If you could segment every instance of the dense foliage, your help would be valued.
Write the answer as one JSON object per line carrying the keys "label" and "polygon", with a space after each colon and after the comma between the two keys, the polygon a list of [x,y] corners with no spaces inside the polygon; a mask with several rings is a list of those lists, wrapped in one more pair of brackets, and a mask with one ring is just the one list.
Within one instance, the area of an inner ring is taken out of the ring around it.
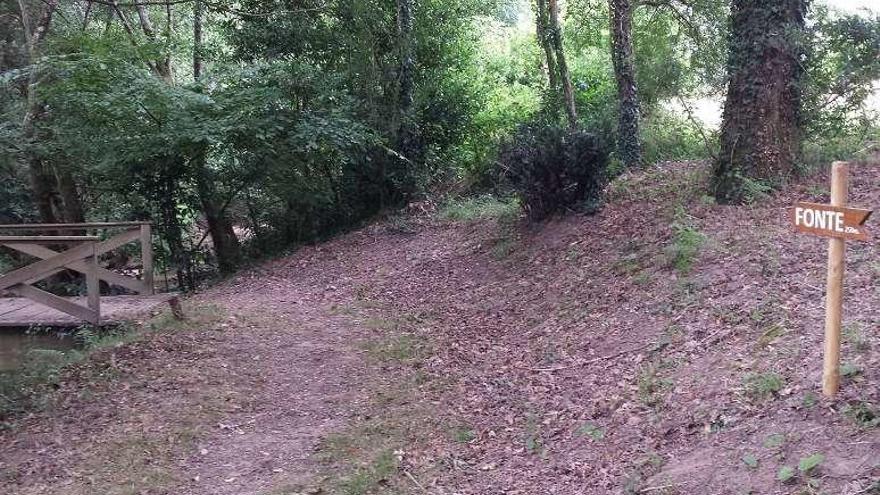
{"label": "dense foliage", "polygon": [[[25,0],[0,4],[0,222],[152,219],[158,225],[160,262],[184,287],[194,285],[201,273],[233,270],[245,260],[325,237],[435,190],[486,191],[513,184],[533,220],[566,210],[585,201],[597,204],[600,182],[630,162],[617,151],[619,107],[608,0],[542,0],[534,4],[524,0],[278,0],[139,2]],[[627,129],[639,129],[641,163],[717,156],[715,131],[694,117],[690,103],[696,97],[722,95],[726,82],[729,8],[725,0],[644,1],[631,4],[632,65],[639,111]],[[813,143],[862,141],[877,127],[865,104],[880,73],[877,17],[838,14],[818,7],[808,21],[803,83],[803,124]]]}
{"label": "dense foliage", "polygon": [[605,181],[608,158],[607,144],[594,134],[578,130],[572,131],[544,125],[522,127],[511,140],[502,147],[499,161],[503,166],[503,178],[510,182],[530,218],[540,221],[554,214],[576,211],[593,211],[598,207],[599,197]]}

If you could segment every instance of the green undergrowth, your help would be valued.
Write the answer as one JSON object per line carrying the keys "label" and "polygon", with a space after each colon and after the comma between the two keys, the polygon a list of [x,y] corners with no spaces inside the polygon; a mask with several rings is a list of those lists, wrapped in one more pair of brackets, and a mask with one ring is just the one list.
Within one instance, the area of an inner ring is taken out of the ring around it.
{"label": "green undergrowth", "polygon": [[336,495],[362,495],[384,493],[402,493],[397,487],[403,480],[397,479],[401,453],[406,443],[402,440],[407,436],[406,425],[382,417],[331,435],[322,440],[318,448],[318,457],[333,474],[328,476],[321,490]]}
{"label": "green undergrowth", "polygon": [[[0,428],[14,427],[14,419],[20,415],[50,408],[57,397],[57,391],[63,381],[68,368],[87,361],[106,349],[120,347],[130,343],[142,340],[152,333],[187,331],[203,327],[218,319],[221,315],[220,309],[210,305],[198,306],[185,305],[184,310],[186,318],[181,321],[175,319],[170,311],[165,311],[141,324],[125,324],[112,327],[100,328],[84,325],[74,330],[73,334],[76,344],[72,349],[62,350],[33,348],[27,351],[20,365],[13,369],[0,372]],[[48,331],[42,328],[33,331]]]}
{"label": "green undergrowth", "polygon": [[776,397],[779,392],[786,386],[786,378],[776,372],[769,372],[752,373],[746,376],[743,380],[743,386],[745,395],[754,402],[765,402]]}
{"label": "green undergrowth", "polygon": [[698,230],[692,219],[683,208],[679,207],[675,213],[675,219],[672,224],[673,237],[670,244],[667,248],[668,263],[683,276],[690,273],[706,241],[706,236]]}
{"label": "green undergrowth", "polygon": [[613,179],[608,187],[606,200],[610,202],[619,201],[628,201],[658,203],[665,205],[678,205],[687,204],[699,201],[708,202],[715,201],[706,196],[707,185],[710,172],[708,164],[704,162],[696,161],[678,170],[670,170],[660,165],[653,165],[634,173],[626,173]]}
{"label": "green undergrowth", "polygon": [[411,362],[420,360],[429,354],[430,350],[428,344],[418,336],[410,334],[399,334],[401,335],[384,336],[381,338],[372,340],[364,344],[364,349],[370,357],[380,361]]}
{"label": "green undergrowth", "polygon": [[468,221],[488,219],[495,219],[501,221],[513,221],[519,216],[520,208],[519,202],[515,199],[500,199],[490,195],[484,195],[479,197],[452,199],[446,202],[438,212],[441,219],[455,221]]}

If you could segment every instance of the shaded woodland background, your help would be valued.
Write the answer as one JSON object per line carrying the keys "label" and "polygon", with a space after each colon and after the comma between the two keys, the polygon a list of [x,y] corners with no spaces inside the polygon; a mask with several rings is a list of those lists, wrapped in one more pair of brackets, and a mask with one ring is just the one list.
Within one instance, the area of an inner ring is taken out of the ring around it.
{"label": "shaded woodland background", "polygon": [[[306,1],[6,0],[0,4],[0,148],[0,223],[151,219],[157,224],[159,261],[180,288],[188,291],[216,273],[230,273],[246,262],[324,238],[405,205],[463,195],[492,194],[516,199],[533,222],[571,211],[596,211],[606,180],[628,169],[669,160],[710,160],[714,165],[709,194],[721,203],[749,202],[784,184],[788,178],[838,158],[849,158],[879,139],[875,110],[866,105],[880,76],[880,17],[875,13],[845,14],[801,0],[568,0],[496,0],[360,0]],[[721,129],[712,129],[694,116],[694,100],[727,97]],[[20,260],[0,257],[0,272],[12,265]]]}

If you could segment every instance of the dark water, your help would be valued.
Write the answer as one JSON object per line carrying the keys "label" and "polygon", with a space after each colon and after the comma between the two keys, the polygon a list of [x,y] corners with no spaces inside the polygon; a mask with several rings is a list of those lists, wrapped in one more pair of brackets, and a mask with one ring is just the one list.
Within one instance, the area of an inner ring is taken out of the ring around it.
{"label": "dark water", "polygon": [[72,335],[45,331],[30,331],[0,328],[0,371],[6,371],[16,369],[21,365],[29,351],[36,350],[56,350],[63,351],[76,348],[78,343]]}

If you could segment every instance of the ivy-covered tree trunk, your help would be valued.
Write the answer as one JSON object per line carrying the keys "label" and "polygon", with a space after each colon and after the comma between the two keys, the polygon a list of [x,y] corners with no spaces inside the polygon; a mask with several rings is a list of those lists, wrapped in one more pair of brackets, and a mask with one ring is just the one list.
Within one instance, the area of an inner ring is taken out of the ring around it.
{"label": "ivy-covered tree trunk", "polygon": [[572,82],[563,48],[563,42],[561,25],[559,19],[559,11],[558,0],[548,0],[551,37],[556,55],[556,59],[559,71],[559,77],[562,88],[564,105],[566,113],[568,119],[569,127],[573,129],[577,127],[577,113],[575,104],[573,87]]}
{"label": "ivy-covered tree trunk", "polygon": [[213,245],[214,250],[221,273],[228,274],[234,272],[241,260],[241,251],[239,241],[223,205],[218,204],[215,198],[216,191],[212,191],[214,183],[210,180],[200,181],[199,188],[200,201]]}
{"label": "ivy-covered tree trunk", "polygon": [[712,183],[713,192],[719,202],[730,203],[744,201],[755,187],[777,186],[793,173],[800,146],[800,122],[803,40],[808,0],[733,0],[731,11],[731,39],[728,66],[729,83],[723,116],[720,153],[714,164]]}
{"label": "ivy-covered tree trunk", "polygon": [[156,178],[156,189],[160,211],[162,236],[167,244],[171,261],[175,269],[179,288],[184,291],[190,291],[195,290],[195,281],[192,268],[192,258],[184,243],[184,229],[179,218],[178,201],[180,191],[181,175],[185,169],[184,164],[179,157],[170,156],[162,160],[162,169]]}
{"label": "ivy-covered tree trunk", "polygon": [[207,164],[207,155],[203,153],[194,159],[194,169],[197,193],[213,246],[214,253],[221,273],[228,274],[234,272],[241,262],[241,248],[240,243],[226,210],[226,205],[217,199],[219,195],[216,186],[216,179]]}
{"label": "ivy-covered tree trunk", "polygon": [[618,125],[618,147],[621,159],[627,166],[633,166],[641,164],[641,147],[639,125],[640,113],[633,54],[632,27],[633,5],[632,0],[610,0],[609,4],[611,16],[611,45],[612,57],[618,93],[619,120]]}

